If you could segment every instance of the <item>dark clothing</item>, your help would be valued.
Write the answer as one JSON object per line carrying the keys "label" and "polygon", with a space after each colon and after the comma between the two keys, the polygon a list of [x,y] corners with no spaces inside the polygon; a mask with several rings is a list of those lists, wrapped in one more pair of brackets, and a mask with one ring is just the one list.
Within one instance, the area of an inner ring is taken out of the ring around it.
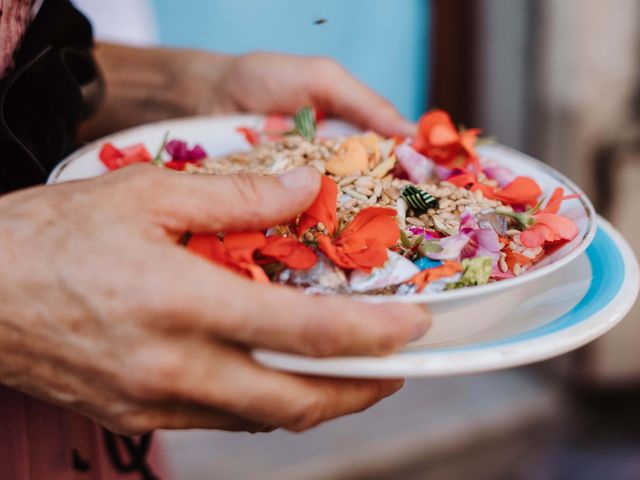
{"label": "dark clothing", "polygon": [[0,83],[0,192],[5,192],[45,182],[53,167],[74,148],[74,132],[78,124],[97,107],[102,93],[102,81],[91,53],[93,45],[91,23],[66,0],[46,0],[29,26],[21,43],[14,55],[15,67]]}

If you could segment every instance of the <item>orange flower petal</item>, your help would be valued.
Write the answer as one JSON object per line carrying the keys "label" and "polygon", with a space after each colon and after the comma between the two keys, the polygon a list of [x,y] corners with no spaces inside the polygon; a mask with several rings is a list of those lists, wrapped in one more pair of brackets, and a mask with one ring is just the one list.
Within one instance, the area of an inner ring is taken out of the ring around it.
{"label": "orange flower petal", "polygon": [[233,261],[240,262],[253,263],[253,255],[258,249],[266,244],[266,239],[263,233],[259,232],[242,232],[238,233],[231,233],[225,234],[223,242],[225,248]]}
{"label": "orange flower petal", "polygon": [[459,137],[460,139],[460,144],[468,155],[471,157],[478,157],[474,147],[477,142],[478,135],[481,133],[480,129],[469,129],[460,133]]}
{"label": "orange flower petal", "polygon": [[495,192],[495,198],[506,204],[513,205],[533,206],[537,203],[538,199],[542,192],[538,184],[530,177],[521,176],[516,178],[508,185],[502,189],[497,189]]}
{"label": "orange flower petal", "polygon": [[216,234],[193,234],[189,239],[187,245],[187,249],[201,256],[217,263],[224,264],[227,259],[224,247],[222,243],[218,238]]}
{"label": "orange flower petal", "polygon": [[296,239],[289,237],[275,236],[271,236],[266,239],[266,244],[258,250],[264,256],[269,257],[281,262],[291,269],[308,269],[315,265],[317,258],[313,250]]}
{"label": "orange flower petal", "polygon": [[573,221],[561,215],[550,213],[539,213],[534,216],[536,223],[547,227],[556,235],[562,239],[567,240],[571,240],[577,236],[578,232],[578,228]]}
{"label": "orange flower petal", "polygon": [[477,184],[477,180],[474,174],[468,173],[463,173],[456,175],[452,176],[446,180],[448,182],[460,188],[469,188]]}
{"label": "orange flower petal", "polygon": [[520,234],[520,239],[523,245],[528,248],[534,248],[539,246],[543,246],[544,244],[552,233],[547,227],[541,224],[534,224],[526,230]]}
{"label": "orange flower petal", "polygon": [[387,247],[383,244],[373,242],[375,243],[370,244],[364,249],[348,254],[348,257],[351,262],[356,265],[358,269],[368,272],[373,268],[383,267],[388,259],[388,254]]}
{"label": "orange flower petal", "polygon": [[563,198],[563,190],[561,187],[557,187],[553,192],[548,201],[546,205],[540,212],[549,213],[557,213],[561,205]]}
{"label": "orange flower petal", "polygon": [[252,257],[258,244],[265,243],[264,234],[257,232],[255,233],[245,233],[229,234],[225,235],[224,243],[218,239],[217,234],[195,234],[191,236],[187,245],[187,249],[217,264],[260,282],[268,282],[269,280],[262,268],[254,262]]}
{"label": "orange flower petal", "polygon": [[[512,271],[516,263],[520,264],[522,266],[530,266],[538,260],[538,256],[534,259],[528,257],[520,253],[514,252],[510,250],[506,252],[506,256],[505,261],[509,269]],[[544,254],[544,251],[541,253]]]}
{"label": "orange flower petal", "polygon": [[397,213],[394,209],[375,207],[369,207],[362,210],[345,229],[340,235],[340,239],[346,238],[353,236],[366,240],[368,239],[375,240],[384,245],[390,247],[396,244],[400,237],[400,231],[395,221],[395,217]]}
{"label": "orange flower petal", "polygon": [[459,262],[453,261],[446,261],[440,266],[420,271],[409,280],[409,283],[415,284],[418,292],[423,291],[427,284],[439,280],[439,279],[449,277],[457,273],[462,271],[462,266]]}
{"label": "orange flower petal", "polygon": [[420,118],[418,126],[418,133],[412,145],[414,149],[441,164],[465,167],[473,159],[477,157],[474,147],[480,130],[474,129],[458,132],[448,113],[441,110],[434,110],[427,113]]}
{"label": "orange flower petal", "polygon": [[319,235],[316,237],[319,248],[333,263],[342,268],[350,270],[359,267],[355,263],[336,246],[331,240],[331,238],[325,235]]}
{"label": "orange flower petal", "polygon": [[421,117],[419,121],[419,131],[430,145],[437,146],[449,145],[458,141],[458,133],[448,113],[442,110],[432,110]]}
{"label": "orange flower petal", "polygon": [[333,235],[337,228],[337,215],[336,210],[338,187],[336,183],[330,178],[326,176],[321,176],[321,187],[317,197],[307,211],[302,214],[298,223],[297,233],[301,236],[309,229],[315,226],[319,223],[322,223],[329,233]]}

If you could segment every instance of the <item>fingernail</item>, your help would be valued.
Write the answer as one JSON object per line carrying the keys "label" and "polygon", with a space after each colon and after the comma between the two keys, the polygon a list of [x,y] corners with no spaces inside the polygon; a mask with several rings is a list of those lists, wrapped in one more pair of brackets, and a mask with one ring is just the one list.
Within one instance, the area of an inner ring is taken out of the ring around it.
{"label": "fingernail", "polygon": [[301,167],[286,172],[278,176],[279,180],[286,189],[291,190],[296,190],[309,188],[309,187],[314,185],[317,181],[318,173],[313,167]]}

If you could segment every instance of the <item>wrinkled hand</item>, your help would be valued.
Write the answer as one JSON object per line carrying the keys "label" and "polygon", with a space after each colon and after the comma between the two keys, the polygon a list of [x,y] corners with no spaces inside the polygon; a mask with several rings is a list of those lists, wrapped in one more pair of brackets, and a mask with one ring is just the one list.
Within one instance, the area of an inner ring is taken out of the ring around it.
{"label": "wrinkled hand", "polygon": [[219,81],[213,91],[213,111],[243,111],[293,114],[304,105],[310,105],[329,115],[345,119],[365,129],[370,129],[386,136],[398,135],[411,136],[415,133],[415,125],[406,120],[390,103],[354,77],[333,60],[323,57],[309,57],[267,53],[254,53],[235,57],[228,57]]}
{"label": "wrinkled hand", "polygon": [[305,167],[279,177],[186,175],[147,166],[133,166],[95,179],[31,189],[0,197],[0,383],[78,411],[118,432],[133,434],[160,428],[207,428],[259,431],[281,427],[299,431],[338,416],[362,410],[399,389],[402,381],[346,380],[307,377],[269,370],[253,361],[248,350],[260,347],[315,356],[362,354],[379,355],[389,353],[425,332],[430,320],[427,313],[418,307],[406,305],[370,305],[336,297],[313,297],[283,286],[257,284],[212,264],[176,244],[181,232],[256,229],[288,220],[310,205],[320,185],[317,173]]}
{"label": "wrinkled hand", "polygon": [[403,118],[393,105],[356,79],[335,62],[327,58],[267,53],[254,53],[237,56],[229,56],[206,51],[163,48],[137,48],[102,43],[96,49],[95,54],[106,82],[106,99],[99,113],[82,125],[80,137],[84,142],[127,127],[163,119],[183,116],[245,112],[294,114],[301,107],[310,105],[330,116],[342,118],[363,128],[373,130],[384,136],[414,136],[416,126]]}

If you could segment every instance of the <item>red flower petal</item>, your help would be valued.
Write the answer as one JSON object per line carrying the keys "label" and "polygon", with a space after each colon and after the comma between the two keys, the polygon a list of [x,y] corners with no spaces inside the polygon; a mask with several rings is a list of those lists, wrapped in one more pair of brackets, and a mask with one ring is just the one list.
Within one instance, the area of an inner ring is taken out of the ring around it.
{"label": "red flower petal", "polygon": [[533,206],[537,203],[538,199],[542,192],[538,184],[531,177],[519,176],[514,179],[511,183],[504,188],[495,190],[495,198],[508,205],[514,205]]}
{"label": "red flower petal", "polygon": [[345,229],[340,235],[340,240],[353,236],[367,240],[376,241],[388,247],[395,245],[398,241],[400,237],[400,231],[395,221],[395,217],[397,213],[394,209],[375,207],[369,207],[359,212],[359,213]]}
{"label": "red flower petal", "polygon": [[309,229],[316,226],[318,223],[322,223],[329,233],[333,235],[337,228],[337,217],[336,208],[338,189],[337,184],[330,178],[326,176],[321,176],[321,187],[318,195],[311,206],[301,216],[298,223],[297,233],[300,237]]}
{"label": "red flower petal", "polygon": [[316,238],[319,248],[333,263],[342,268],[350,270],[358,267],[343,251],[332,242],[331,238],[325,235],[318,235]]}
{"label": "red flower petal", "polygon": [[225,263],[227,259],[223,244],[218,238],[216,234],[192,234],[187,244],[187,249],[212,261],[223,264]]}
{"label": "red flower petal", "polygon": [[520,234],[520,239],[523,245],[528,248],[534,248],[539,246],[543,246],[550,234],[550,230],[545,226],[541,224],[534,224],[526,230]]}
{"label": "red flower petal", "polygon": [[251,145],[255,146],[260,143],[260,134],[254,129],[246,127],[239,127],[235,130],[243,135],[246,141]]}
{"label": "red flower petal", "polygon": [[307,269],[313,267],[317,260],[316,255],[312,249],[295,239],[290,237],[274,236],[266,237],[266,244],[258,250],[261,254],[266,257],[272,258],[282,263],[288,267],[294,269]]}
{"label": "red flower petal", "polygon": [[266,241],[262,233],[257,232],[255,233],[243,233],[229,234],[225,235],[224,242],[220,241],[215,234],[200,234],[192,235],[187,245],[189,250],[206,258],[211,261],[257,281],[264,282],[270,281],[262,268],[253,261],[253,254],[259,245],[264,245]]}
{"label": "red flower petal", "polygon": [[571,220],[561,215],[550,213],[540,213],[533,216],[535,217],[536,223],[547,227],[556,235],[562,239],[567,240],[571,240],[577,236],[579,230],[575,223]]}
{"label": "red flower petal", "polygon": [[134,145],[121,149],[117,149],[112,143],[105,143],[102,147],[99,153],[99,158],[108,169],[112,171],[134,163],[148,163],[153,159],[145,147],[141,144]]}
{"label": "red flower petal", "polygon": [[135,144],[121,149],[122,154],[126,157],[135,157],[139,158],[141,162],[149,162],[153,159],[151,155],[143,144],[139,143],[140,144]]}
{"label": "red flower petal", "polygon": [[266,244],[266,239],[263,233],[259,232],[243,232],[239,233],[229,233],[224,235],[224,245],[231,259],[237,262],[246,262],[253,263],[253,255],[257,250]]}
{"label": "red flower petal", "polygon": [[448,113],[442,110],[433,110],[422,116],[419,121],[417,135],[412,145],[416,150],[440,164],[464,166],[478,157],[474,149],[480,130],[474,129],[458,132]]}
{"label": "red flower petal", "polygon": [[563,198],[563,190],[561,187],[557,187],[553,192],[548,201],[546,205],[540,212],[543,213],[557,213],[561,205]]}

